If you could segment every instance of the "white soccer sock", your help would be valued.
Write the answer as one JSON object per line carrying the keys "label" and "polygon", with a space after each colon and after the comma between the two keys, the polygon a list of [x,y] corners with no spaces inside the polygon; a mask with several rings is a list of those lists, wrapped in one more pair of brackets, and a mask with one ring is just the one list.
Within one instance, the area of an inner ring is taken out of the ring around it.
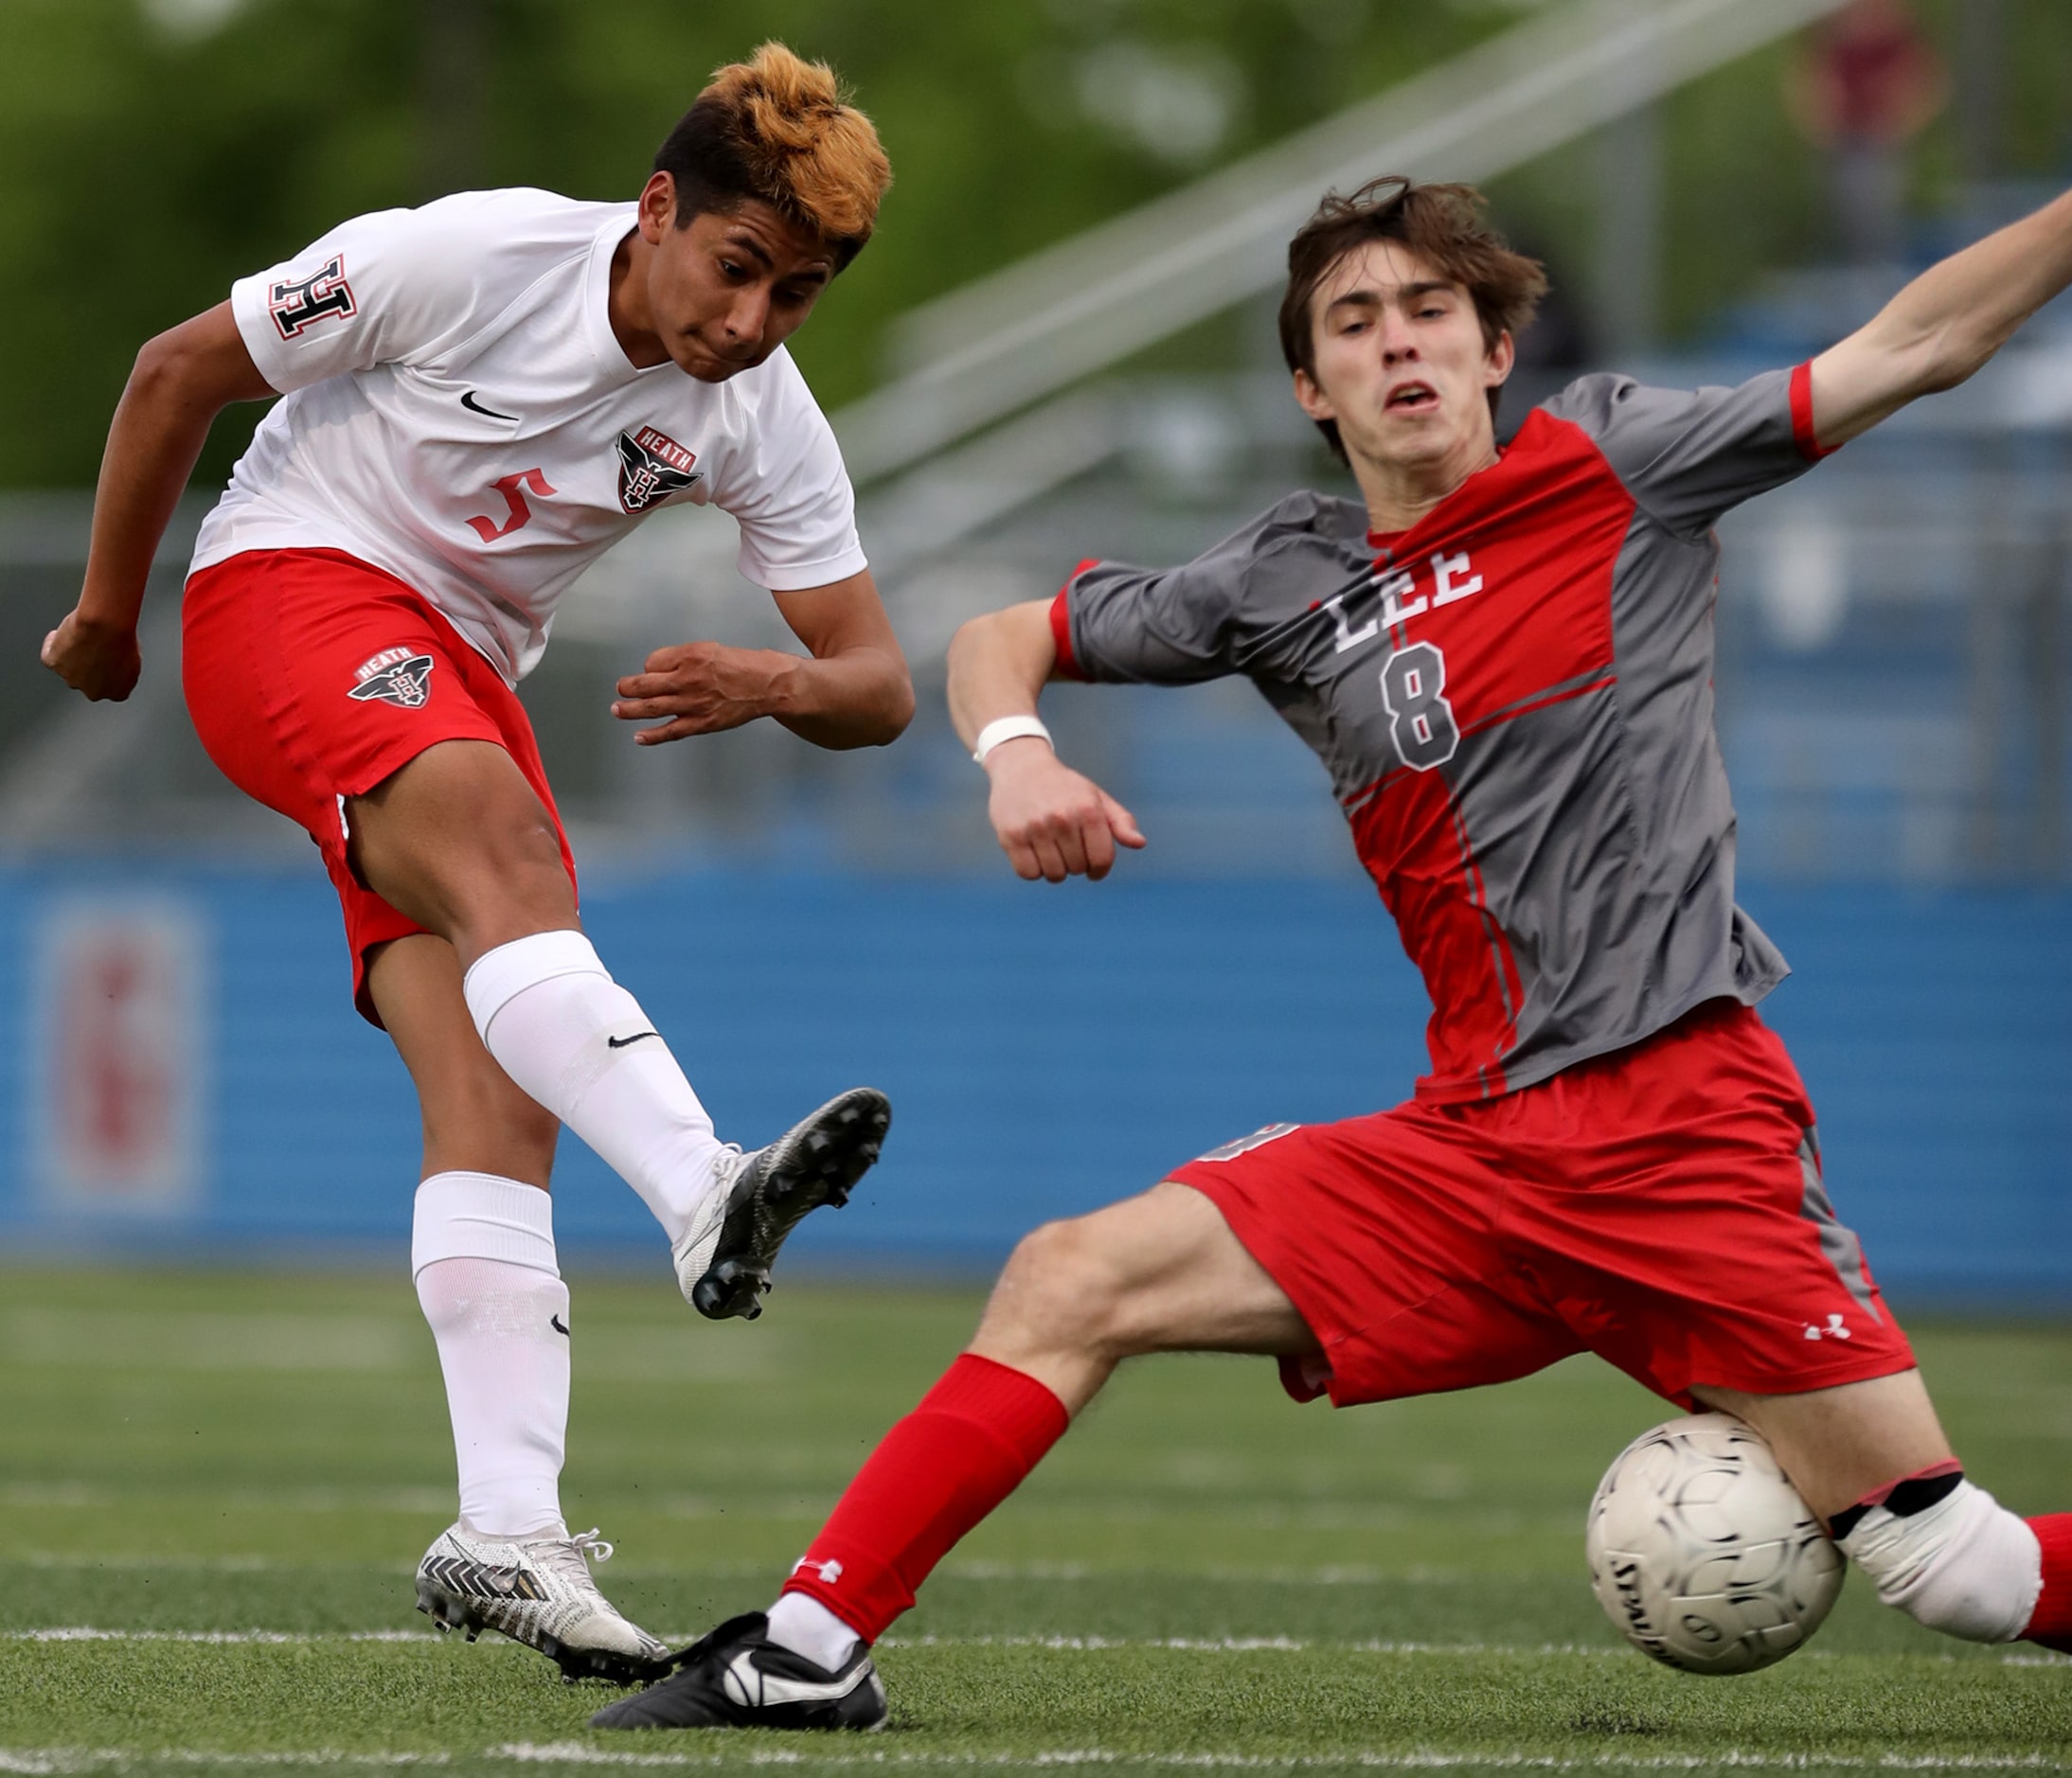
{"label": "white soccer sock", "polygon": [[829,1672],[836,1672],[847,1662],[860,1640],[856,1632],[817,1599],[800,1592],[784,1592],[769,1610],[767,1636],[772,1643],[801,1655]]}
{"label": "white soccer sock", "polygon": [[563,930],[532,934],[486,951],[467,972],[463,989],[477,1030],[495,1059],[523,1090],[557,1116],[628,1182],[660,1221],[672,1245],[684,1235],[694,1211],[712,1185],[714,1160],[721,1150],[709,1117],[666,1044],[633,996],[615,983],[582,933]]}
{"label": "white soccer sock", "polygon": [[2017,1640],[2030,1620],[2042,1589],[2042,1550],[2034,1529],[1959,1474],[1954,1488],[1924,1505],[1914,1505],[1900,1486],[1890,1490],[1889,1502],[1867,1506],[1837,1542],[1875,1584],[1879,1598],[1932,1628],[1970,1641],[1995,1644]]}
{"label": "white soccer sock", "polygon": [[485,1174],[451,1171],[427,1178],[417,1190],[411,1261],[419,1300],[437,1342],[454,1431],[462,1522],[485,1536],[512,1538],[567,1536],[557,1495],[563,1459],[570,1383],[569,1295],[558,1273],[548,1193],[532,1186]]}

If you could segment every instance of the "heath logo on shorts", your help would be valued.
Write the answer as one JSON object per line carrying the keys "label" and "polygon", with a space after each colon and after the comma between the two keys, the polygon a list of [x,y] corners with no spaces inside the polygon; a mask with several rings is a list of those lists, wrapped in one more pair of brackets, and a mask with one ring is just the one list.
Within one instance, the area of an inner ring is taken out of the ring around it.
{"label": "heath logo on shorts", "polygon": [[691,451],[652,427],[644,427],[635,434],[621,433],[616,443],[621,465],[618,489],[622,508],[629,513],[638,513],[692,486],[703,474],[694,471],[695,455]]}
{"label": "heath logo on shorts", "polygon": [[429,678],[435,665],[434,657],[397,647],[383,651],[363,664],[356,671],[357,683],[348,695],[355,701],[382,701],[405,709],[422,708],[429,701]]}

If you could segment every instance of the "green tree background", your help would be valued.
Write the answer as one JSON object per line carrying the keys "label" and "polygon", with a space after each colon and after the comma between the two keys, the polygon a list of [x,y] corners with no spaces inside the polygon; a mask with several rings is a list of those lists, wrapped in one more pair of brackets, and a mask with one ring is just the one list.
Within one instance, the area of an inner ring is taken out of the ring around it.
{"label": "green tree background", "polygon": [[[90,485],[110,412],[138,344],[223,296],[232,278],[287,254],[342,217],[476,185],[534,184],[593,198],[634,194],[657,142],[714,66],[774,36],[834,63],[881,127],[897,173],[879,236],[801,337],[797,354],[827,405],[838,406],[880,379],[880,331],[902,310],[1372,94],[1515,20],[1530,0],[1017,0],[948,6],[938,0],[752,0],[723,9],[680,0],[6,0],[0,19],[0,299],[7,356],[0,381],[0,487]],[[1692,86],[1668,105],[1665,322],[1687,336],[1764,268],[1817,255],[1824,226],[1812,158],[1784,115],[1780,46]],[[2010,170],[2047,173],[2065,150],[2065,71],[2072,66],[2072,9],[2059,0],[2010,0],[2006,153]],[[1499,214],[1565,276],[1586,263],[1596,200],[1587,145],[1551,156],[1493,188]],[[1916,155],[1920,199],[1933,205],[1956,177],[1950,123],[1941,123]],[[219,480],[249,432],[250,413],[219,425],[198,476]],[[1920,10],[1947,40],[1961,0],[1935,0]],[[1226,352],[1230,330],[1208,329],[1181,350]]]}

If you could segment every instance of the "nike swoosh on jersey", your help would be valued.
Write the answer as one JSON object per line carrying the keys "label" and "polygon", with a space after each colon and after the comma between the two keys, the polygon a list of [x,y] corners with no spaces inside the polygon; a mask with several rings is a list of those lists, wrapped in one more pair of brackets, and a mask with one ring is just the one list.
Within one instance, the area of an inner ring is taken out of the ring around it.
{"label": "nike swoosh on jersey", "polygon": [[621,1039],[621,1038],[608,1036],[606,1040],[608,1048],[615,1050],[622,1049],[646,1039],[660,1037],[658,1031],[649,1030]]}
{"label": "nike swoosh on jersey", "polygon": [[478,401],[473,389],[464,392],[460,399],[462,405],[472,411],[489,418],[516,422],[520,417],[504,414],[487,407]]}
{"label": "nike swoosh on jersey", "polygon": [[847,1678],[826,1682],[795,1680],[764,1672],[754,1663],[752,1650],[744,1650],[736,1656],[723,1676],[725,1690],[736,1703],[748,1707],[791,1703],[835,1701],[849,1695],[863,1683],[869,1670],[869,1662],[861,1662]]}

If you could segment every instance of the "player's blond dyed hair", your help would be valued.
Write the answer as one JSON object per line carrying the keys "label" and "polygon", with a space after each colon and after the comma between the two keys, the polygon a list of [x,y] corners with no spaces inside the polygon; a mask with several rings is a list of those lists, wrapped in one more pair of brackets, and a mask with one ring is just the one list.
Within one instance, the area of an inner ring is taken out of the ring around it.
{"label": "player's blond dyed hair", "polygon": [[745,199],[761,202],[825,240],[845,266],[869,239],[892,170],[870,119],[848,101],[832,70],[822,62],[808,62],[778,42],[762,44],[750,60],[720,67],[655,156],[654,170],[670,172],[678,188],[677,223],[684,227],[700,212],[727,210]]}

